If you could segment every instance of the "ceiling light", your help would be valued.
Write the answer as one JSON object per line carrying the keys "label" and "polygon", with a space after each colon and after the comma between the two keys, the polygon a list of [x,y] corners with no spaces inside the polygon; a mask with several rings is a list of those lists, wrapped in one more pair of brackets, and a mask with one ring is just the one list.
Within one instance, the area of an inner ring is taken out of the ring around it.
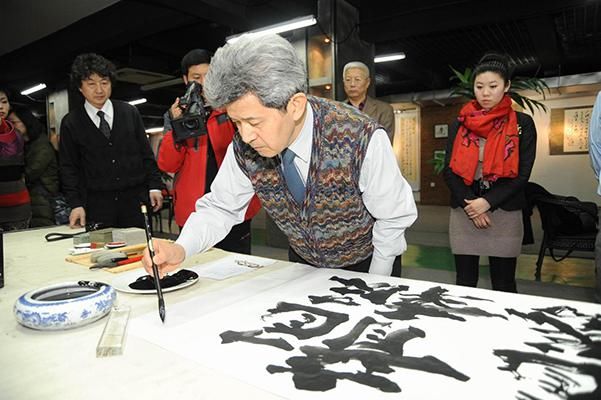
{"label": "ceiling light", "polygon": [[154,128],[149,128],[144,131],[147,133],[152,133],[163,132],[164,128],[162,127],[152,127]]}
{"label": "ceiling light", "polygon": [[259,36],[269,34],[276,34],[284,32],[314,25],[317,23],[317,19],[312,15],[300,17],[281,23],[272,25],[262,28],[250,31],[245,33],[234,35],[227,37],[226,40],[228,43],[232,43],[239,39],[243,34],[247,34],[253,36]]}
{"label": "ceiling light", "polygon": [[404,52],[398,52],[396,53],[386,54],[374,57],[374,62],[376,63],[386,62],[404,59],[406,57]]}
{"label": "ceiling light", "polygon": [[21,95],[28,95],[43,89],[47,87],[46,86],[44,83],[39,83],[41,84],[36,85],[25,90],[21,91]]}
{"label": "ceiling light", "polygon": [[141,99],[136,99],[128,102],[129,104],[134,105],[142,104],[147,102],[147,99],[145,98],[139,98]]}

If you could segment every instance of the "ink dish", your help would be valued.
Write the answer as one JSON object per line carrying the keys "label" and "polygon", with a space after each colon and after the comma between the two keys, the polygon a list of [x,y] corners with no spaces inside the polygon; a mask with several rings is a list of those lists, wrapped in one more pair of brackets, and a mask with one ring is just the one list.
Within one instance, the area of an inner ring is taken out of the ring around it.
{"label": "ink dish", "polygon": [[[136,270],[134,274],[130,273],[118,277],[113,280],[112,284],[115,289],[122,292],[137,294],[152,294],[156,293],[153,277],[146,274],[142,271]],[[185,288],[196,283],[199,278],[197,273],[190,270],[183,269],[171,275],[167,275],[160,280],[160,285],[163,292],[170,292]]]}

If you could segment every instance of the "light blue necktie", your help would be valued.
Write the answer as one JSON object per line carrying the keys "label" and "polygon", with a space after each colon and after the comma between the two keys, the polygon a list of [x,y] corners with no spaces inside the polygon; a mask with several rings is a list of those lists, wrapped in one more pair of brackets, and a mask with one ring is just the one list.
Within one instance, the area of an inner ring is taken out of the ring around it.
{"label": "light blue necktie", "polygon": [[302,204],[304,199],[305,191],[305,187],[301,178],[294,164],[294,160],[296,156],[294,152],[289,149],[285,149],[282,154],[283,174],[287,185],[294,198],[298,204]]}

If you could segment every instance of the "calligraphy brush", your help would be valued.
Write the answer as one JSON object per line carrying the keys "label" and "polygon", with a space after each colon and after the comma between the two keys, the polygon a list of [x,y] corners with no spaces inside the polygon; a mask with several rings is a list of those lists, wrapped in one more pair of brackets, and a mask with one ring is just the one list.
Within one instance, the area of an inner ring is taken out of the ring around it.
{"label": "calligraphy brush", "polygon": [[154,261],[154,254],[155,256],[152,239],[150,224],[147,212],[146,204],[141,203],[141,211],[144,217],[145,230],[147,242],[152,264],[152,268],[154,277],[154,281],[157,293],[158,299],[159,316],[164,324],[165,316],[165,306],[161,287],[160,282],[160,278],[158,268]]}

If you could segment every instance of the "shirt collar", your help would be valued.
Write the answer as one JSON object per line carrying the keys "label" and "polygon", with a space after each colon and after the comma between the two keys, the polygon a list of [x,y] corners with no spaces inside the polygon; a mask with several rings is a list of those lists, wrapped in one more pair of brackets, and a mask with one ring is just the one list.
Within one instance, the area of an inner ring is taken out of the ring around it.
{"label": "shirt collar", "polygon": [[99,118],[97,115],[97,111],[103,111],[105,114],[105,118],[111,127],[114,115],[114,108],[112,103],[110,99],[107,100],[101,109],[98,109],[91,104],[86,100],[84,103],[84,107],[87,113],[92,120],[99,123]]}
{"label": "shirt collar", "polygon": [[313,131],[314,123],[313,119],[314,117],[314,113],[309,102],[307,101],[305,119],[301,131],[293,143],[288,146],[289,149],[295,153],[295,155],[306,163],[310,161],[312,149]]}
{"label": "shirt collar", "polygon": [[[366,96],[363,101],[359,103],[359,104],[356,108],[360,110],[360,111],[364,111],[363,110],[367,101],[368,97]],[[352,105],[350,106],[356,107],[351,103],[350,99],[347,98],[347,104]]]}

